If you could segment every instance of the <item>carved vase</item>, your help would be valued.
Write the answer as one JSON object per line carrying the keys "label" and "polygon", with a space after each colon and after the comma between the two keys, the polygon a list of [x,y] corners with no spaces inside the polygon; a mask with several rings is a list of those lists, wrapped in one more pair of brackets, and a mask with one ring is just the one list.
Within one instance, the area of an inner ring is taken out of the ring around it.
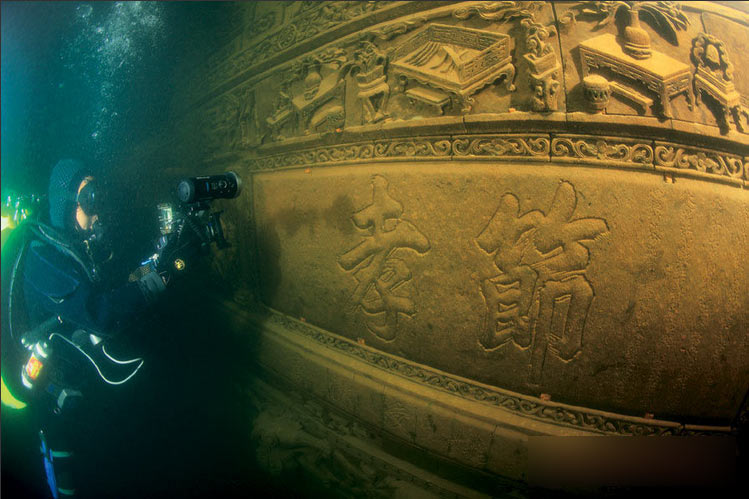
{"label": "carved vase", "polygon": [[624,51],[636,59],[646,59],[650,57],[652,52],[650,47],[651,43],[649,34],[644,30],[640,24],[639,11],[638,7],[634,7],[629,10],[630,20],[629,24],[624,31]]}

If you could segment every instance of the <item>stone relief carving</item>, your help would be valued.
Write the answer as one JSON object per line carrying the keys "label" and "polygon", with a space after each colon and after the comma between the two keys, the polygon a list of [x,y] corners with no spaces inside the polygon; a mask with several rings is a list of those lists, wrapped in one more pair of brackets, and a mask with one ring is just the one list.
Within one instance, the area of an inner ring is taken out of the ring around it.
{"label": "stone relief carving", "polygon": [[503,195],[497,210],[488,224],[476,238],[476,243],[488,255],[492,255],[498,274],[481,280],[481,290],[487,309],[480,345],[489,352],[510,343],[522,349],[530,349],[531,384],[539,383],[548,351],[564,361],[570,361],[582,351],[582,337],[589,309],[594,296],[594,290],[585,276],[585,270],[589,262],[589,251],[587,246],[609,230],[606,221],[599,218],[574,218],[577,202],[577,194],[571,183],[564,181],[558,186],[548,212],[533,210],[520,214],[519,200],[513,193]]}
{"label": "stone relief carving", "polygon": [[693,170],[698,172],[737,179],[747,179],[746,165],[739,156],[694,147],[678,146],[671,144],[656,142],[655,149],[655,165],[680,169]]}
{"label": "stone relief carving", "polygon": [[589,106],[589,110],[595,113],[604,113],[608,104],[611,91],[609,81],[599,75],[589,75],[583,79],[584,95]]}
{"label": "stone relief carving", "polygon": [[230,68],[245,68],[256,65],[292,47],[343,23],[348,22],[357,17],[391,6],[391,2],[383,1],[326,1],[322,2],[298,2],[299,9],[281,29],[273,31],[270,35],[244,50],[228,58],[208,74],[214,76],[206,81],[205,85],[209,88],[216,86],[221,78],[230,73]]}
{"label": "stone relief carving", "polygon": [[[583,163],[601,167],[613,166],[651,170],[661,167],[673,167],[680,175],[691,175],[694,171],[699,177],[732,184],[742,184],[742,179],[749,180],[748,170],[740,156],[729,152],[696,148],[688,145],[668,142],[655,142],[664,151],[673,151],[671,159],[663,152],[659,152],[660,157],[654,155],[654,142],[650,139],[644,138],[636,139],[570,134],[557,135],[543,134],[528,135],[516,134],[489,134],[485,135],[464,135],[434,137],[402,138],[316,147],[249,159],[248,168],[255,171],[365,162],[380,158],[397,158],[408,161],[455,160],[490,158],[496,161],[551,161],[566,163]],[[701,151],[709,161],[702,161],[703,168],[698,166]],[[682,151],[676,161],[677,151]],[[694,159],[687,162],[685,156]],[[713,164],[717,167],[706,167]]]}
{"label": "stone relief carving", "polygon": [[474,384],[467,380],[382,352],[361,346],[355,342],[291,318],[269,308],[270,322],[311,339],[323,346],[342,352],[377,368],[400,375],[412,381],[464,398],[500,407],[510,412],[538,420],[610,435],[627,435],[646,436],[731,434],[725,427],[698,427],[672,422],[626,416],[557,403],[481,384]]}
{"label": "stone relief carving", "polygon": [[283,78],[273,114],[266,119],[273,138],[280,139],[285,136],[284,131],[298,135],[335,129],[344,125],[345,85],[344,76],[349,67],[349,61],[345,51],[338,48],[332,48],[315,55],[306,57],[292,66]]}
{"label": "stone relief carving", "polygon": [[211,126],[206,127],[208,134],[208,149],[215,151],[225,148],[232,150],[258,145],[259,137],[256,113],[254,88],[244,87],[235,90],[222,96],[208,113]]}
{"label": "stone relief carving", "polygon": [[[596,28],[605,26],[613,22],[619,11],[626,11],[628,18],[628,24],[623,31],[623,50],[633,58],[648,59],[652,53],[650,36],[640,25],[640,18],[646,21],[662,36],[671,43],[675,45],[679,44],[677,32],[685,29],[689,24],[689,20],[681,10],[680,5],[676,2],[666,1],[583,1],[572,7],[581,14],[599,18]],[[570,15],[566,13],[563,18],[567,24],[574,23],[574,14],[570,20]]]}
{"label": "stone relief carving", "polygon": [[582,2],[575,7],[585,15],[604,16],[598,26],[611,23],[620,9],[628,12],[630,24],[623,30],[621,43],[614,34],[603,34],[584,41],[579,46],[584,79],[594,70],[604,72],[603,76],[608,76],[610,91],[638,105],[643,113],[655,103],[652,93],[656,97],[661,114],[667,118],[672,118],[671,99],[683,92],[687,96],[689,108],[693,108],[692,76],[688,66],[652,48],[649,34],[640,26],[640,15],[644,15],[657,30],[673,43],[678,45],[677,31],[685,29],[689,22],[674,2]]}
{"label": "stone relief carving", "polygon": [[559,81],[561,66],[551,44],[547,42],[548,38],[556,34],[556,29],[552,27],[546,27],[530,18],[521,19],[521,25],[525,30],[525,45],[526,51],[524,57],[530,69],[529,82],[532,93],[531,108],[536,112],[554,111],[558,110],[558,100],[561,85]]}
{"label": "stone relief carving", "polygon": [[549,138],[542,136],[513,136],[509,135],[504,137],[490,136],[480,136],[454,137],[452,145],[452,151],[455,156],[473,158],[477,157],[512,158],[531,160],[545,160],[549,158],[550,145]]}
{"label": "stone relief carving", "polygon": [[477,15],[483,19],[499,23],[505,22],[519,18],[531,17],[542,8],[546,2],[540,1],[491,1],[457,8],[453,13],[453,17],[463,20],[468,19],[475,15]]}
{"label": "stone relief carving", "polygon": [[396,49],[391,66],[394,79],[399,82],[400,88],[410,99],[439,107],[442,113],[447,104],[455,101],[465,113],[471,109],[472,95],[486,86],[503,78],[508,91],[514,91],[515,70],[510,52],[510,36],[498,33],[439,24],[431,24],[424,30],[410,38]]}
{"label": "stone relief carving", "polygon": [[412,316],[416,310],[413,300],[412,274],[407,264],[399,255],[409,249],[424,255],[430,248],[430,241],[412,223],[402,218],[403,205],[388,194],[388,181],[384,176],[376,175],[372,178],[372,203],[355,213],[352,218],[355,226],[365,233],[363,241],[339,257],[338,262],[342,269],[353,273],[358,282],[351,299],[354,307],[360,310],[364,317],[366,327],[379,338],[386,341],[392,341],[396,338],[399,315]]}
{"label": "stone relief carving", "polygon": [[250,21],[246,23],[245,37],[250,40],[266,32],[276,25],[276,12],[274,11],[267,12],[261,15],[257,15],[257,4],[253,1],[248,7]]}
{"label": "stone relief carving", "polygon": [[743,106],[740,93],[735,89],[733,81],[733,65],[730,61],[724,43],[715,37],[701,32],[693,41],[692,58],[696,68],[694,76],[694,90],[698,105],[701,101],[703,93],[708,96],[718,105],[719,113],[718,120],[724,130],[730,129],[729,116],[731,117],[736,129],[741,132],[747,132],[740,118],[743,113],[746,117],[749,113]]}
{"label": "stone relief carving", "polygon": [[390,93],[390,88],[386,80],[385,67],[387,63],[387,56],[381,51],[371,41],[363,40],[353,54],[354,62],[351,73],[355,77],[358,88],[357,96],[363,106],[365,123],[375,123],[385,118],[388,100]]}
{"label": "stone relief carving", "polygon": [[609,164],[630,167],[637,167],[648,166],[652,168],[653,160],[653,146],[646,140],[613,138],[589,136],[575,136],[566,135],[553,137],[551,144],[552,157],[555,161]]}

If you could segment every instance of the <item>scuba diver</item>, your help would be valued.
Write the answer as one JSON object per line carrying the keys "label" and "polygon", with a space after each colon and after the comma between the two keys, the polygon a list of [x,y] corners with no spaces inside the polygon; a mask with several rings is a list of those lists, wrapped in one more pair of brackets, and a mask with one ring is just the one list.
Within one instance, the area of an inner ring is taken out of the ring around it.
{"label": "scuba diver", "polygon": [[[163,294],[173,276],[212,242],[224,242],[217,213],[208,213],[208,222],[202,225],[198,216],[206,214],[192,205],[191,216],[175,219],[169,209],[168,231],[163,229],[154,254],[131,273],[127,283],[112,287],[102,270],[112,256],[101,219],[102,195],[94,175],[77,160],[62,160],[54,166],[49,183],[48,196],[49,212],[47,220],[31,219],[19,225],[3,244],[2,357],[4,392],[6,387],[17,397],[25,399],[38,430],[47,482],[53,498],[79,496],[83,492],[78,455],[84,429],[82,422],[91,403],[89,394],[107,385],[123,385],[133,378],[143,364],[142,358],[118,359],[106,350],[108,341],[138,320]],[[180,186],[193,202],[196,194],[192,183]],[[240,179],[234,178],[232,197],[238,195]],[[189,226],[195,230],[180,230]]]}
{"label": "scuba diver", "polygon": [[155,245],[155,252],[130,273],[126,283],[114,283],[113,272],[107,270],[113,256],[105,225],[101,221],[103,195],[93,174],[78,160],[62,160],[53,167],[48,190],[49,218],[32,217],[19,224],[3,242],[2,303],[2,331],[3,403],[7,393],[27,404],[38,431],[49,490],[54,498],[80,496],[83,491],[82,468],[76,454],[85,454],[86,417],[97,407],[95,394],[103,387],[124,385],[130,381],[145,363],[142,358],[121,359],[111,354],[106,348],[117,335],[143,318],[145,314],[164,294],[169,285],[208,252],[212,242],[219,248],[227,247],[220,218],[221,212],[211,212],[210,202],[218,198],[234,199],[241,192],[241,180],[235,172],[182,179],[177,188],[178,208],[167,202],[158,205],[160,236]]}

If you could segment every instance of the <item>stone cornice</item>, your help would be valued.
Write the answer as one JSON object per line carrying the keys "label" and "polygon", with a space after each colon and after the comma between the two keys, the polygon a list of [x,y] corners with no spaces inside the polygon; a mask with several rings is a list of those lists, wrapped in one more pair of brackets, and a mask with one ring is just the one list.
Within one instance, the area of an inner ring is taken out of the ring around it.
{"label": "stone cornice", "polygon": [[[699,136],[644,126],[631,125],[626,137],[602,134],[613,129],[614,120],[581,122],[573,128],[565,120],[474,121],[441,119],[424,121],[423,126],[396,128],[379,127],[354,131],[295,139],[260,147],[250,156],[235,158],[251,172],[395,161],[460,161],[533,162],[590,166],[601,168],[621,168],[711,181],[745,188],[749,187],[749,149],[746,144],[717,137]],[[476,132],[505,127],[509,132],[468,133],[469,129]],[[569,129],[583,133],[568,133]]]}

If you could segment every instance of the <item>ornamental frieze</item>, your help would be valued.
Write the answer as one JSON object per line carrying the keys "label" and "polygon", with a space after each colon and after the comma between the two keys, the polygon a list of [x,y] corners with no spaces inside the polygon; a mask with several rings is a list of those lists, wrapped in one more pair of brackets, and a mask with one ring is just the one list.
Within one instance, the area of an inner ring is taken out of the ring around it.
{"label": "ornamental frieze", "polygon": [[568,134],[516,134],[508,133],[405,138],[315,147],[282,153],[259,156],[248,160],[247,165],[253,171],[363,163],[380,160],[399,160],[411,162],[435,160],[454,161],[475,160],[551,162],[557,164],[583,164],[600,167],[632,168],[653,172],[668,171],[673,174],[713,180],[743,187],[749,178],[746,159],[734,153],[670,142],[631,138]]}
{"label": "ornamental frieze", "polygon": [[[295,39],[272,41],[293,26],[311,23],[332,8],[335,12],[331,19],[350,20],[388,6],[372,3],[340,2],[330,6],[323,2],[290,19],[291,24],[260,42],[261,48],[244,50],[245,60],[231,59],[231,68],[212,67],[211,75],[246,74],[210,98],[198,113],[205,113],[237,93],[230,85],[249,86],[257,103],[254,109],[258,138],[251,146],[390,122],[408,126],[429,117],[518,113],[531,117],[573,112],[652,117],[669,129],[669,120],[696,121],[715,128],[713,136],[729,135],[741,140],[749,129],[746,90],[734,84],[728,46],[713,35],[699,31],[692,12],[683,11],[675,2],[577,2],[562,12],[543,2],[488,2],[470,5],[444,4],[369,27],[309,51],[262,74],[247,72],[248,68],[294,44]],[[244,113],[244,100],[231,97],[236,108],[225,112]],[[217,140],[217,148],[232,149],[237,140]],[[321,33],[328,24],[317,22],[310,32]],[[611,21],[618,15],[627,21],[623,27]]]}

